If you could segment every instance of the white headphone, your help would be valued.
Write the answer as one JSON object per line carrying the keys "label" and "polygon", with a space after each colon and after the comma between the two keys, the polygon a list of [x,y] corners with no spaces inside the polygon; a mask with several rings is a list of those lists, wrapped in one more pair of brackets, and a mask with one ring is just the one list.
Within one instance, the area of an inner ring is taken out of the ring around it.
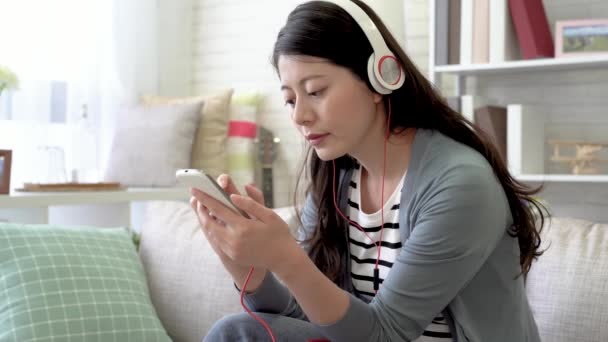
{"label": "white headphone", "polygon": [[346,11],[359,25],[367,37],[373,49],[373,53],[368,60],[368,77],[372,86],[378,93],[386,95],[399,88],[403,85],[405,77],[402,69],[401,64],[394,54],[390,51],[379,30],[369,16],[357,5],[349,0],[324,0],[340,7]]}

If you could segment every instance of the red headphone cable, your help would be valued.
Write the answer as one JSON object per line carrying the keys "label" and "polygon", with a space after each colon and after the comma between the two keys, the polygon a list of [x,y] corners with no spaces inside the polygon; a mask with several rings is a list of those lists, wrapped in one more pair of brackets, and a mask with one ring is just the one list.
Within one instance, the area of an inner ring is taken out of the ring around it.
{"label": "red headphone cable", "polygon": [[254,269],[253,265],[250,269],[242,288],[241,292],[240,301],[242,306],[248,314],[262,324],[269,334],[271,338],[272,342],[276,342],[275,336],[274,335],[272,331],[266,322],[261,318],[254,313],[245,305],[244,300],[244,296],[246,289],[248,283],[253,273]]}
{"label": "red headphone cable", "polygon": [[334,206],[341,217],[357,228],[376,246],[377,252],[377,257],[374,268],[374,293],[377,294],[380,282],[379,269],[379,264],[381,253],[381,248],[382,236],[384,225],[384,185],[386,170],[387,148],[387,141],[389,136],[390,130],[391,106],[390,98],[388,98],[388,113],[386,129],[383,150],[383,170],[381,190],[381,224],[379,240],[375,241],[369,236],[361,226],[344,215],[337,205],[335,185],[336,183],[335,160],[332,161],[333,165],[333,196]]}
{"label": "red headphone cable", "polygon": [[[355,226],[376,246],[377,252],[377,259],[374,268],[374,291],[376,295],[379,287],[379,264],[381,252],[382,233],[384,226],[384,183],[386,171],[387,147],[387,141],[389,136],[390,130],[391,107],[390,98],[388,98],[388,115],[383,150],[384,148],[383,163],[383,170],[381,190],[381,224],[379,240],[376,242],[369,236],[361,226],[347,218],[340,210],[337,204],[335,186],[336,183],[335,160],[332,160],[333,168],[333,184],[332,188],[333,192],[333,200],[335,208],[340,215],[351,224]],[[248,314],[261,323],[270,335],[272,342],[276,342],[276,339],[271,329],[265,321],[254,313],[245,305],[244,300],[245,291],[254,270],[253,265],[250,269],[242,288],[241,291],[240,301],[242,306]]]}

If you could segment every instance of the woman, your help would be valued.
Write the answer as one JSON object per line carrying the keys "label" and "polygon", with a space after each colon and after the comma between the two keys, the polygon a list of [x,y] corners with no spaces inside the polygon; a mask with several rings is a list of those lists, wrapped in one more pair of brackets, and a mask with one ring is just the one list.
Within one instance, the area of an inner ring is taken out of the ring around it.
{"label": "woman", "polygon": [[[379,18],[367,5],[358,1],[314,1],[302,4],[292,12],[277,38],[272,61],[281,81],[281,88],[295,125],[310,144],[306,164],[310,182],[301,217],[300,244],[291,237],[286,223],[264,205],[259,190],[247,186],[248,197],[239,196],[227,175],[218,180],[231,193],[233,202],[255,219],[242,218],[204,194],[193,190],[192,206],[196,211],[204,233],[243,293],[248,308],[257,313],[260,323],[245,313],[227,317],[217,322],[207,337],[207,341],[269,340],[268,333],[280,341],[301,341],[320,338],[335,341],[540,341],[525,294],[524,279],[539,251],[540,240],[533,208],[541,209],[531,196],[536,192],[515,181],[489,139],[448,106],[401,49]],[[373,58],[388,54],[381,62]],[[256,269],[247,277],[252,265]]]}

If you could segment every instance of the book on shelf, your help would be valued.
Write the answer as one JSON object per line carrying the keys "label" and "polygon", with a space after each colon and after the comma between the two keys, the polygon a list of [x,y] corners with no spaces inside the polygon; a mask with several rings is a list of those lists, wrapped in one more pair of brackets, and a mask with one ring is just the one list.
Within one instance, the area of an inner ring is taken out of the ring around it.
{"label": "book on shelf", "polygon": [[554,44],[542,0],[435,0],[435,35],[434,39],[435,65],[450,65],[458,64],[462,65],[492,63],[500,63],[511,60],[554,57]]}
{"label": "book on shelf", "polygon": [[489,63],[501,63],[507,61],[515,60],[520,58],[519,48],[509,8],[508,0],[491,0],[489,6]]}
{"label": "book on shelf", "polygon": [[460,96],[460,113],[471,122],[475,123],[475,118],[474,114],[476,109],[485,106],[492,105],[496,105],[496,100],[484,96],[474,95],[467,95],[469,94]]}
{"label": "book on shelf", "polygon": [[466,65],[472,63],[473,29],[473,16],[474,0],[461,0],[460,35],[460,64]]}
{"label": "book on shelf", "polygon": [[446,100],[447,104],[450,108],[458,113],[461,113],[461,98],[458,96],[448,96],[450,97],[446,97]]}
{"label": "book on shelf", "polygon": [[474,121],[480,130],[487,134],[491,141],[497,149],[501,157],[506,164],[507,160],[507,108],[499,106],[485,106],[474,109]]}
{"label": "book on shelf", "polygon": [[545,119],[543,113],[537,107],[533,106],[518,104],[509,104],[507,107],[507,162],[510,172],[515,176],[523,174],[545,174],[545,169],[544,165],[545,161]]}
{"label": "book on shelf", "polygon": [[554,44],[542,0],[509,0],[509,7],[515,30],[521,51],[523,59],[546,58],[550,58],[554,57]]}
{"label": "book on shelf", "polygon": [[449,0],[449,10],[448,25],[449,29],[448,44],[448,64],[460,64],[460,29],[461,25],[460,21],[461,11],[461,0]]}
{"label": "book on shelf", "polygon": [[449,0],[436,0],[435,11],[435,65],[444,65],[448,64],[449,34]]}
{"label": "book on shelf", "polygon": [[[488,135],[491,140],[495,145],[504,161],[507,162],[507,109],[498,105],[495,100],[490,98],[476,95],[464,95],[459,98],[460,110],[459,112],[467,119]],[[450,105],[450,96],[447,99],[451,108],[455,108],[454,100]]]}
{"label": "book on shelf", "polygon": [[461,26],[461,0],[435,0],[435,65],[460,64]]}
{"label": "book on shelf", "polygon": [[490,0],[474,0],[473,13],[473,26],[472,49],[472,64],[489,63],[489,30],[490,32],[489,23],[489,12]]}

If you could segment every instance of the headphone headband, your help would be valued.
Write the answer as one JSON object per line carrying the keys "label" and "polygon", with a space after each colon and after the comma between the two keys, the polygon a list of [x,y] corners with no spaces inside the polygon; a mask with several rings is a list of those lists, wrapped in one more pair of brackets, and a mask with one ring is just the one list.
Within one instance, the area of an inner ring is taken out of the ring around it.
{"label": "headphone headband", "polygon": [[324,0],[333,3],[345,10],[359,25],[367,37],[375,53],[380,55],[384,55],[391,52],[390,51],[378,29],[375,24],[367,14],[356,4],[349,0]]}
{"label": "headphone headband", "polygon": [[404,81],[403,73],[400,62],[390,50],[378,28],[370,17],[363,9],[353,2],[349,0],[323,0],[332,3],[338,6],[347,12],[358,24],[366,36],[374,52],[370,57],[368,61],[368,77],[372,85],[377,92],[381,94],[389,94],[403,85]]}

